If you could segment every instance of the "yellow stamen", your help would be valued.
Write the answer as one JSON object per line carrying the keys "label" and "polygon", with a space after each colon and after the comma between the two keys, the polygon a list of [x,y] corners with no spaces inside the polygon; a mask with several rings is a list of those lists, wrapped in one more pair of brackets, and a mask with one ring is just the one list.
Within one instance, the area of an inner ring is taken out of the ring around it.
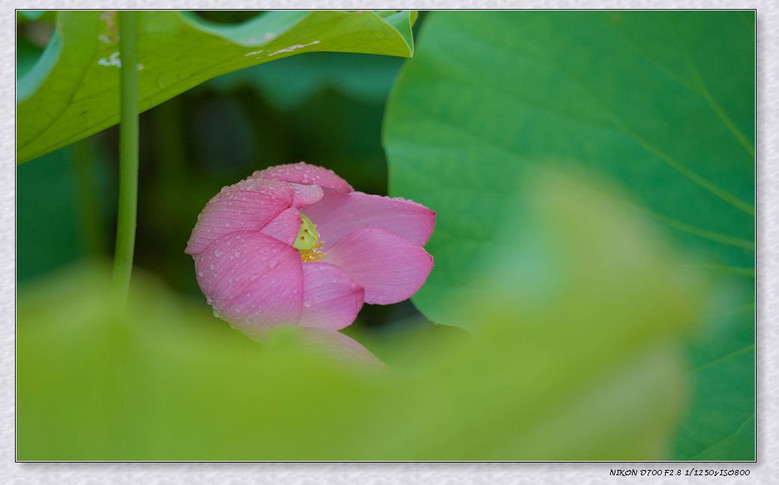
{"label": "yellow stamen", "polygon": [[319,250],[323,247],[324,241],[319,241],[313,248],[304,251],[300,250],[302,262],[315,262],[321,260],[325,255],[325,253]]}
{"label": "yellow stamen", "polygon": [[319,241],[319,236],[316,230],[316,225],[312,223],[308,217],[301,213],[301,225],[297,236],[293,245],[294,248],[299,250],[303,262],[315,262],[323,258],[325,254],[319,250],[323,247],[323,241]]}

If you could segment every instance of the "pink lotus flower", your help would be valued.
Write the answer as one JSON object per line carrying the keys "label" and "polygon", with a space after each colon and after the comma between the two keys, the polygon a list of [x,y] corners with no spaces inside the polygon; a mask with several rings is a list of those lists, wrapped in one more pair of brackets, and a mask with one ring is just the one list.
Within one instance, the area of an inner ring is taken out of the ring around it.
{"label": "pink lotus flower", "polygon": [[412,201],[355,192],[350,185],[330,170],[300,162],[267,168],[234,185],[225,188],[208,202],[198,219],[185,251],[194,257],[199,285],[216,314],[249,336],[257,336],[277,325],[291,324],[314,329],[336,331],[351,324],[364,303],[389,304],[402,301],[413,295],[425,282],[433,266],[433,257],[422,248],[431,236],[435,222],[435,212]]}

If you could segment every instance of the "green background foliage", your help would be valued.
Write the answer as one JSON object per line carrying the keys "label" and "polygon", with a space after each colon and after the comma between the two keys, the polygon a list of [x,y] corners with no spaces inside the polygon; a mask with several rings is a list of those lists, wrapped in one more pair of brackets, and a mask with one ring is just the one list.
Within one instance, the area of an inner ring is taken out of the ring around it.
{"label": "green background foliage", "polygon": [[[243,54],[322,41],[272,58],[314,49],[410,56],[414,51],[410,28],[416,13],[144,12],[141,21],[142,94],[140,191],[135,273],[128,312],[111,307],[102,259],[110,257],[115,207],[117,139],[113,124],[118,118],[118,67],[98,65],[115,39],[108,14],[19,14],[19,162],[39,157],[18,167],[18,459],[32,460],[754,460],[754,14],[750,12],[433,12],[420,16],[417,52],[404,66],[400,57],[313,52],[209,78],[267,60]],[[346,332],[389,365],[387,371],[343,361],[349,350],[336,340],[314,349],[304,335],[290,329],[263,343],[252,342],[213,316],[197,287],[191,258],[182,252],[199,210],[220,189],[263,167],[302,160],[332,168],[361,191],[411,198],[437,211],[437,227],[427,248],[436,259],[433,274],[411,303],[366,307]]]}

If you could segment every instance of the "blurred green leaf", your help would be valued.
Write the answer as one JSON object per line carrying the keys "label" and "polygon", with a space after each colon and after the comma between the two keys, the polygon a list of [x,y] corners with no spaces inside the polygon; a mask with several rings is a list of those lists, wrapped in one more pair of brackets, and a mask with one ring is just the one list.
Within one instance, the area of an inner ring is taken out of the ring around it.
{"label": "blurred green leaf", "polygon": [[[717,332],[708,317],[700,332],[720,345],[731,331],[745,335],[745,343],[754,343],[752,310],[734,316],[734,310],[754,300],[754,12],[603,12],[435,12],[427,19],[421,33],[422,47],[401,73],[388,105],[384,136],[389,161],[391,194],[411,198],[438,211],[436,230],[428,246],[437,264],[427,283],[412,300],[427,317],[442,324],[475,327],[449,304],[454,300],[479,305],[481,295],[471,283],[482,256],[507,250],[498,246],[496,236],[504,227],[518,225],[517,242],[533,236],[508,208],[522,185],[516,183],[527,167],[553,163],[582,169],[618,182],[630,192],[623,198],[619,185],[601,190],[612,204],[625,206],[636,216],[653,217],[689,249],[686,265],[709,273],[712,303],[727,289],[729,307],[716,309],[730,315]],[[738,359],[725,359],[732,349],[719,345],[704,358],[728,366],[715,374],[696,370],[692,410],[679,432],[675,458],[752,459],[755,445],[746,438],[755,430],[747,419],[754,410],[754,359],[746,352]],[[535,277],[515,298],[527,298],[552,278],[545,259],[528,259],[517,275],[528,273]],[[701,360],[700,349],[691,349],[691,360]],[[725,452],[717,443],[732,446]],[[717,386],[705,385],[718,378]]]}
{"label": "blurred green leaf", "polygon": [[[352,52],[410,57],[414,51],[410,28],[416,15],[408,12],[378,14],[370,12],[268,12],[240,25],[225,25],[208,22],[192,14],[170,11],[149,11],[141,13],[138,51],[141,110],[146,110],[192,87],[221,74],[296,54],[315,51]],[[20,80],[17,94],[18,112],[18,162],[23,162],[70,143],[117,123],[119,118],[118,87],[119,78],[118,25],[115,12],[59,11],[54,36],[36,65]]]}
{"label": "blurred green leaf", "polygon": [[[93,210],[101,217],[105,216],[104,211],[111,208],[111,203],[87,207],[78,200],[85,193],[76,174],[81,150],[92,140],[83,140],[81,144],[61,149],[44,156],[39,163],[26,164],[17,168],[17,281],[24,282],[70,263],[88,254],[90,249],[88,229],[85,218],[85,211]],[[89,181],[105,179],[105,174],[100,170],[104,157],[103,153],[94,153],[94,159],[88,160],[84,168],[88,174],[80,174]],[[107,191],[99,190],[103,196]]]}
{"label": "blurred green leaf", "polygon": [[28,164],[17,170],[17,183],[20,188],[35,187],[35,190],[20,190],[17,195],[17,235],[19,243],[17,263],[18,267],[18,280],[23,281],[59,267],[84,255],[84,246],[79,236],[78,227],[76,193],[73,169],[72,148],[68,148],[46,155],[42,163]]}
{"label": "blurred green leaf", "polygon": [[23,76],[32,69],[35,64],[42,53],[42,49],[32,43],[24,38],[17,38],[17,79]]}
{"label": "blurred green leaf", "polygon": [[209,86],[222,92],[234,90],[243,85],[250,85],[264,93],[268,101],[282,109],[296,109],[314,95],[326,89],[332,89],[356,100],[375,104],[382,103],[388,95],[394,79],[402,63],[401,59],[389,57],[354,54],[350,55],[323,53],[313,53],[307,56],[293,57],[276,62],[239,71],[218,77],[209,82]]}
{"label": "blurred green leaf", "polygon": [[[675,340],[700,307],[695,281],[669,263],[668,249],[648,226],[566,181],[544,176],[535,180],[517,203],[526,208],[527,224],[540,241],[570,240],[589,227],[597,227],[576,245],[532,244],[484,267],[480,286],[490,288],[479,306],[459,306],[464,318],[481,321],[473,335],[409,334],[370,347],[392,365],[388,371],[341,362],[354,351],[330,340],[325,348],[312,347],[296,332],[281,332],[268,342],[254,343],[213,317],[205,302],[186,302],[150,277],[136,270],[127,314],[115,312],[106,293],[109,274],[86,267],[72,269],[20,290],[18,334],[18,460],[619,460],[662,459],[668,457],[669,435],[685,400],[685,375]],[[525,285],[529,276],[503,285],[506,270],[512,273],[528,258],[548,259],[575,263],[573,277],[540,288],[534,300],[515,301],[513,284]],[[644,236],[619,240],[611,236],[627,227]],[[503,247],[511,247],[516,232],[501,235]],[[605,261],[617,263],[603,272]],[[563,297],[567,305],[554,304]]]}

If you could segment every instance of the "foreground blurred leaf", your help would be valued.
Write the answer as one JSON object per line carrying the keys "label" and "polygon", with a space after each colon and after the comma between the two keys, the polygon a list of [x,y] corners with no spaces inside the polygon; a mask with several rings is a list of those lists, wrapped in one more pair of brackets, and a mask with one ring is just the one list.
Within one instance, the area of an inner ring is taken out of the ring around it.
{"label": "foreground blurred leaf", "polygon": [[[427,248],[436,257],[436,269],[413,301],[428,318],[444,324],[472,327],[473,323],[450,309],[452,299],[479,304],[481,295],[471,285],[481,255],[498,252],[494,235],[503,227],[519,223],[506,207],[519,188],[515,180],[526,167],[556,162],[615,179],[630,191],[630,203],[608,188],[603,192],[638,215],[646,215],[663,224],[691,253],[686,264],[707,271],[712,285],[710,312],[698,335],[716,343],[703,355],[699,345],[690,354],[694,364],[713,363],[696,372],[692,410],[680,432],[676,458],[752,459],[755,447],[748,439],[733,440],[732,435],[755,432],[748,419],[754,409],[754,357],[746,348],[738,359],[726,359],[732,349],[722,344],[733,331],[743,336],[746,345],[754,342],[752,309],[742,310],[754,300],[754,12],[564,12],[432,13],[421,32],[422,47],[401,73],[388,105],[384,136],[389,161],[391,194],[411,198],[438,211],[437,228]],[[526,269],[543,282],[549,276],[537,261],[529,260]],[[733,445],[724,453],[714,452],[723,439]],[[712,319],[719,315],[729,315],[718,329]],[[516,297],[525,299],[533,290],[531,284]],[[729,366],[727,371],[712,373],[718,363]]]}
{"label": "foreground blurred leaf", "polygon": [[[148,11],[141,13],[138,51],[141,110],[146,110],[192,87],[221,74],[300,53],[316,51],[351,52],[409,57],[414,52],[410,28],[416,14],[408,12],[270,12],[238,26],[208,23],[191,14],[171,11]],[[55,34],[36,66],[18,81],[18,162],[23,162],[70,143],[117,123],[119,118],[118,85],[119,80],[118,27],[115,12],[86,12],[71,11],[58,13]]]}
{"label": "foreground blurred leaf", "polygon": [[[459,306],[464,318],[479,320],[479,331],[440,341],[440,334],[412,335],[370,348],[391,365],[387,372],[356,365],[343,366],[300,340],[294,332],[281,332],[272,342],[254,343],[212,316],[205,302],[186,303],[138,271],[127,315],[118,314],[106,304],[107,275],[81,268],[20,289],[18,336],[18,459],[25,460],[492,460],[662,459],[669,455],[669,435],[684,401],[686,381],[675,340],[698,310],[698,291],[688,272],[672,265],[672,256],[650,228],[567,181],[540,176],[516,203],[525,208],[526,225],[538,239],[496,261],[482,261],[481,287],[490,288],[478,308]],[[533,277],[507,279],[529,259],[572,269],[571,278],[553,278],[536,288],[535,299],[516,303],[516,285],[526,286]],[[516,232],[500,236],[502,248],[513,248]],[[620,240],[612,237],[626,227],[639,236]],[[326,348],[343,356],[336,342]],[[579,244],[556,244],[560,241],[576,240]],[[616,263],[604,271],[607,260]]]}

